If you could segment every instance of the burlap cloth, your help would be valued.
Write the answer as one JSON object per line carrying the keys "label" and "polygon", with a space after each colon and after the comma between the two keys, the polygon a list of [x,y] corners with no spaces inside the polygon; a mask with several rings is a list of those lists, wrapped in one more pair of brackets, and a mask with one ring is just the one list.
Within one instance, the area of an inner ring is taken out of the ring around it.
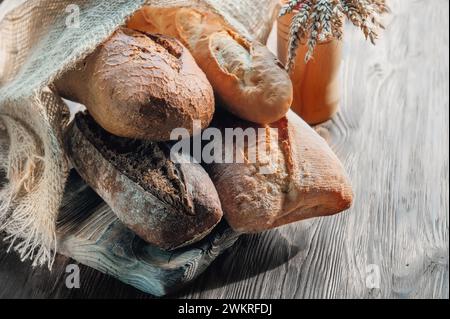
{"label": "burlap cloth", "polygon": [[[56,221],[69,169],[69,164],[62,145],[62,133],[69,119],[69,112],[65,103],[50,89],[53,79],[90,53],[96,46],[110,35],[127,17],[144,4],[159,6],[196,6],[206,8],[222,15],[227,22],[244,36],[265,42],[272,26],[279,0],[110,0],[7,0],[0,4],[0,181],[0,231],[7,234],[4,238],[10,243],[9,249],[17,250],[23,260],[32,259],[34,265],[47,265],[50,269],[57,249],[56,234]],[[66,24],[74,4],[79,8],[79,25]]]}

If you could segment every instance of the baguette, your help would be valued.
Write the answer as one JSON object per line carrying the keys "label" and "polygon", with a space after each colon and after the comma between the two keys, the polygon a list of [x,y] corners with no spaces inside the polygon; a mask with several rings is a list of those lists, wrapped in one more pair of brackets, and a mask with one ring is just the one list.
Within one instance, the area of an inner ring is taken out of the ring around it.
{"label": "baguette", "polygon": [[146,6],[133,15],[126,25],[130,28],[147,32],[160,33],[175,37],[181,41],[190,51],[198,64],[206,74],[214,89],[228,111],[243,119],[257,123],[265,124],[276,121],[283,117],[291,106],[293,95],[292,84],[288,75],[279,61],[265,46],[256,41],[250,42],[229,28],[221,18],[213,13],[205,12],[190,8],[155,8]]}
{"label": "baguette", "polygon": [[67,152],[74,166],[80,175],[105,201],[122,222],[144,240],[162,249],[171,250],[200,240],[212,230],[222,217],[221,205],[215,188],[207,174],[199,164],[176,164],[169,159],[168,144],[117,137],[106,132],[87,114],[78,113],[70,126],[66,136]]}
{"label": "baguette", "polygon": [[[243,147],[234,146],[235,153],[246,154],[252,148],[258,155],[256,162],[232,163],[215,163],[205,166],[219,194],[225,219],[234,230],[245,233],[251,233],[258,232],[308,218],[335,214],[349,208],[352,202],[352,191],[350,183],[340,162],[324,140],[299,117],[290,110],[286,117],[266,128],[267,133],[264,141],[268,156],[258,153],[256,144],[247,144]],[[255,125],[221,113],[213,121],[212,125],[220,129],[231,128],[259,128]],[[275,134],[274,129],[278,129],[278,138]]]}
{"label": "baguette", "polygon": [[203,128],[208,127],[214,112],[214,96],[213,91],[204,73],[196,64],[188,50],[176,39],[160,35],[152,35],[125,28],[120,28],[74,69],[67,72],[54,83],[60,95],[85,105],[94,119],[108,132],[123,137],[164,141],[169,140],[171,131],[175,128],[187,128],[192,134],[192,120],[200,120]]}

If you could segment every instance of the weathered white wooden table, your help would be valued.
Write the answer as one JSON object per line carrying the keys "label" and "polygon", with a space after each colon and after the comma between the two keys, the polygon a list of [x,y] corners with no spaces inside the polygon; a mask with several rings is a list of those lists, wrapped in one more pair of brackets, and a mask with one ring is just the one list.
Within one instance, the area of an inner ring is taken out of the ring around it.
{"label": "weathered white wooden table", "polygon": [[[387,19],[387,29],[377,47],[365,43],[359,33],[349,27],[345,41],[345,59],[342,70],[343,94],[340,113],[331,121],[317,128],[321,134],[327,137],[348,171],[354,186],[355,202],[352,209],[341,215],[301,222],[258,235],[243,236],[235,246],[216,260],[210,268],[191,285],[172,297],[193,298],[401,298],[449,298],[449,21],[449,0],[391,0],[392,15]],[[32,269],[28,263],[20,263],[15,254],[5,255],[3,244],[0,248],[0,297],[47,297],[51,298],[88,297],[144,298],[149,296],[87,267],[81,266],[81,289],[67,289],[65,283],[65,266],[73,261],[59,255],[51,275],[46,269]]]}

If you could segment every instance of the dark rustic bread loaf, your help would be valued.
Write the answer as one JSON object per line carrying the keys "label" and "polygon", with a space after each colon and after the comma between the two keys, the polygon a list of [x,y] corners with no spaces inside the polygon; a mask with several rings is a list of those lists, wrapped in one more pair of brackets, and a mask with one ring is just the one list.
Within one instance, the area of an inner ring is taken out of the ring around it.
{"label": "dark rustic bread loaf", "polygon": [[220,220],[222,216],[221,205],[215,187],[205,171],[199,164],[178,164],[171,161],[167,144],[117,137],[106,132],[87,114],[78,113],[67,132],[66,139],[67,152],[74,166],[83,179],[101,196],[123,223],[147,242],[166,250],[174,249],[199,240],[209,233]]}
{"label": "dark rustic bread loaf", "polygon": [[200,120],[203,128],[208,126],[214,112],[214,97],[212,88],[203,72],[198,66],[187,49],[177,39],[161,35],[153,35],[124,28],[120,28],[90,55],[73,69],[67,72],[55,82],[56,89],[62,96],[85,105],[94,119],[107,131],[116,135],[131,138],[147,139],[155,141],[168,141],[173,128],[186,128],[192,133],[192,120]]}
{"label": "dark rustic bread loaf", "polygon": [[[247,160],[242,163],[217,163],[206,166],[219,194],[225,218],[234,230],[247,233],[257,232],[304,219],[315,217],[335,214],[349,208],[352,202],[352,190],[350,182],[341,163],[325,141],[295,113],[290,110],[285,118],[266,127],[266,137],[262,139],[269,156],[264,156],[258,150],[256,144],[247,143],[242,147],[234,147],[235,152],[242,154],[248,154],[248,149],[253,149],[258,156],[256,162],[251,162]],[[221,129],[230,128],[259,128],[257,125],[240,120],[230,115],[223,113],[214,118],[212,125]],[[279,130],[276,136],[274,129]]]}

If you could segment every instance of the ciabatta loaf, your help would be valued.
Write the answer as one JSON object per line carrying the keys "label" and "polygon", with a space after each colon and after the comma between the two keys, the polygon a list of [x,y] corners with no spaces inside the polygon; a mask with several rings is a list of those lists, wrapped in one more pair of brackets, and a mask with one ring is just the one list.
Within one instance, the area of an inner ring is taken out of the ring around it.
{"label": "ciabatta loaf", "polygon": [[87,114],[77,114],[66,135],[67,152],[74,166],[82,177],[105,201],[122,222],[144,240],[160,248],[170,250],[198,241],[210,232],[222,217],[221,205],[215,187],[207,174],[199,164],[179,164],[171,161],[167,144],[116,137],[106,132]]}
{"label": "ciabatta loaf", "polygon": [[191,8],[157,8],[146,6],[137,12],[129,21],[127,27],[141,31],[160,33],[175,37],[181,41],[190,51],[198,64],[206,74],[216,93],[222,100],[226,108],[235,115],[246,120],[262,124],[274,122],[284,116],[290,107],[293,97],[293,92],[291,80],[281,64],[273,54],[263,45],[256,41],[250,42],[235,32],[216,14]]}
{"label": "ciabatta loaf", "polygon": [[212,88],[203,72],[198,66],[187,49],[176,39],[161,35],[153,35],[125,28],[120,28],[74,69],[67,72],[55,82],[56,88],[62,96],[85,105],[95,120],[108,132],[123,137],[165,141],[169,140],[171,131],[175,128],[185,128],[192,132],[192,120],[200,120],[203,128],[208,126],[214,112],[214,96]]}
{"label": "ciabatta loaf", "polygon": [[[217,189],[222,205],[224,216],[233,229],[240,232],[251,233],[265,230],[300,220],[315,217],[335,214],[349,208],[352,202],[352,189],[343,167],[326,142],[295,113],[290,111],[285,118],[264,128],[265,134],[258,136],[257,143],[247,142],[243,144],[235,144],[233,148],[235,156],[234,163],[216,163],[205,166]],[[217,115],[212,125],[223,130],[227,128],[257,129],[262,127],[223,114]],[[238,164],[236,154],[243,154],[244,161]],[[256,161],[251,160],[250,151],[254,152]],[[259,143],[263,143],[263,148],[259,148]]]}

